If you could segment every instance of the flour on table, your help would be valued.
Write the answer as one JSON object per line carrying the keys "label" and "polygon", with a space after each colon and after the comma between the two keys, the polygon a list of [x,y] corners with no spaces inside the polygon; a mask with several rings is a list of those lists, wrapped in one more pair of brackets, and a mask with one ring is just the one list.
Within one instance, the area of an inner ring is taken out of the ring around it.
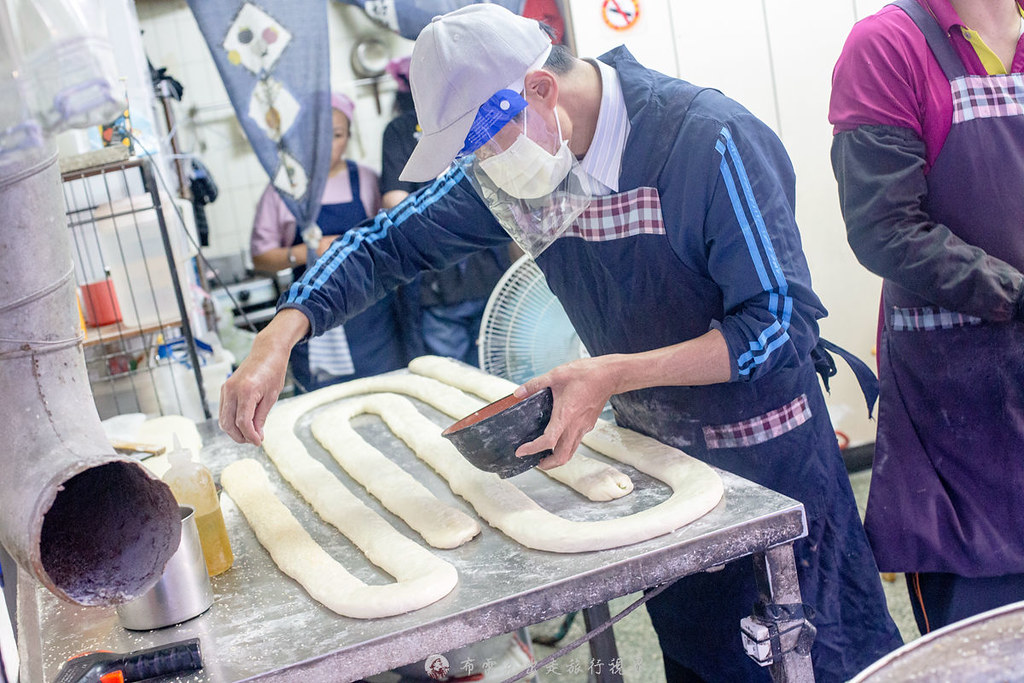
{"label": "flour on table", "polygon": [[[294,484],[292,479],[296,472],[313,463],[319,464],[294,432],[295,424],[305,414],[318,407],[350,397],[384,392],[401,393],[412,396],[425,402],[440,401],[452,408],[460,410],[478,402],[456,389],[423,377],[385,375],[359,379],[326,387],[277,404],[269,413],[264,429],[263,449],[287,482]],[[424,501],[433,500],[433,504],[448,511],[417,519],[410,523],[430,544],[439,543],[434,547],[451,548],[469,540],[479,532],[479,524],[470,517],[441,501],[420,486],[419,494]],[[440,429],[435,423],[430,429],[440,433]],[[343,446],[338,457],[344,460]],[[359,476],[353,472],[353,477],[359,480]]]}
{"label": "flour on table", "polygon": [[[553,552],[583,552],[622,546],[672,532],[711,510],[723,496],[723,486],[720,477],[711,467],[670,446],[630,430],[601,421],[587,437],[587,445],[610,458],[621,461],[669,485],[674,490],[670,497],[657,505],[625,517],[596,521],[569,521],[542,508],[508,480],[474,468],[440,432],[438,426],[406,400],[396,397],[387,399],[386,408],[381,410],[390,427],[418,456],[446,480],[453,492],[468,501],[482,518],[526,547]],[[312,460],[293,430],[300,416],[318,406],[348,397],[376,392],[400,393],[414,397],[450,415],[464,415],[479,407],[461,391],[431,378],[414,375],[385,375],[334,385],[277,405],[268,416],[264,446],[271,459],[281,468],[282,455],[299,453]],[[459,369],[489,377],[478,371],[456,364]],[[409,368],[423,367],[418,358]],[[346,444],[335,444],[332,449],[346,449]],[[281,474],[290,482],[290,475],[283,469]]]}
{"label": "flour on table", "polygon": [[[393,374],[360,379],[331,386],[280,403],[269,413],[265,428],[264,450],[283,478],[300,493],[320,516],[338,528],[375,564],[396,578],[396,584],[371,587],[356,579],[320,548],[273,493],[263,468],[255,461],[239,461],[224,469],[220,479],[279,566],[322,603],[340,614],[361,618],[386,616],[416,609],[444,597],[457,583],[456,569],[406,537],[356,497],[321,463],[311,456],[293,429],[301,416],[318,407],[352,397],[361,397],[325,411],[313,421],[314,434],[350,474],[431,542],[450,548],[473,537],[480,530],[474,519],[447,505],[448,512],[425,514],[424,509],[443,504],[399,468],[365,442],[349,425],[350,418],[365,412],[377,413],[412,451],[447,481],[452,491],[467,501],[485,521],[526,547],[557,553],[587,552],[636,543],[674,531],[712,510],[724,494],[721,479],[712,468],[676,449],[635,432],[601,421],[584,439],[587,446],[666,483],[673,491],[669,498],[654,506],[624,517],[594,521],[569,521],[545,510],[509,481],[473,467],[441,433],[441,429],[400,394],[418,399],[457,419],[482,407],[481,401],[448,384],[425,376]],[[510,392],[509,383],[443,359],[425,358],[410,363],[411,371],[436,373],[487,400]],[[390,494],[415,489],[414,501],[407,504]],[[588,458],[602,468],[624,477],[619,471]]]}

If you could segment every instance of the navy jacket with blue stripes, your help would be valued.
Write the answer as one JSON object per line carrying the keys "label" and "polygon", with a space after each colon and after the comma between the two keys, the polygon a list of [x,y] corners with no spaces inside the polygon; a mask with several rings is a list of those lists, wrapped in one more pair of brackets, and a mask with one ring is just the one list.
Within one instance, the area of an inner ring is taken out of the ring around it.
{"label": "navy jacket with blue stripes", "polygon": [[[817,609],[814,666],[820,678],[845,680],[900,642],[884,607],[884,599],[812,360],[824,307],[812,290],[796,224],[794,171],[782,144],[767,126],[725,95],[647,70],[621,48],[602,56],[619,74],[630,123],[619,181],[622,200],[642,196],[633,206],[649,223],[607,222],[560,237],[536,259],[591,355],[638,352],[682,342],[718,327],[728,344],[732,365],[731,381],[713,385],[651,387],[611,397],[617,423],[661,440],[709,463],[801,501],[805,507],[808,536],[794,544],[802,600]],[[300,308],[310,317],[314,334],[342,321],[423,268],[442,268],[483,247],[499,245],[509,240],[456,168],[388,213],[382,214],[335,245],[288,294],[282,306]],[[727,579],[691,577],[649,603],[649,612],[667,658],[702,672],[742,666],[739,645],[708,650],[706,633],[731,634],[756,597],[750,576],[723,572]],[[651,219],[653,191],[658,191],[662,221]],[[721,673],[730,680],[749,679],[750,670]]]}
{"label": "navy jacket with blue stripes", "polygon": [[[677,424],[680,410],[694,424],[720,424],[759,415],[806,391],[810,354],[818,339],[817,320],[827,313],[812,290],[795,217],[795,178],[791,163],[778,137],[746,109],[715,90],[703,89],[640,66],[624,47],[600,57],[618,70],[631,125],[623,158],[619,192],[650,186],[659,192],[666,234],[642,234],[604,241],[588,241],[578,237],[562,237],[536,259],[591,354],[638,352],[685,341],[717,326],[726,338],[732,361],[732,382],[714,387],[667,387],[631,392],[620,400],[646,405],[668,401]],[[390,290],[423,270],[445,268],[478,249],[500,245],[509,239],[456,166],[435,182],[336,242],[312,269],[284,295],[280,306],[300,309],[310,318],[313,335],[344,321]],[[658,436],[662,429],[648,427],[641,430]],[[688,437],[677,445],[694,445]]]}

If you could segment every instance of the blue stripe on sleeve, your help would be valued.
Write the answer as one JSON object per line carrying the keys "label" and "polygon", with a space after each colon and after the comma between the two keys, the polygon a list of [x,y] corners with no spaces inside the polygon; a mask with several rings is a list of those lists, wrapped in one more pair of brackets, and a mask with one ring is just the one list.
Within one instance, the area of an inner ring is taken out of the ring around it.
{"label": "blue stripe on sleeve", "polygon": [[458,166],[440,180],[416,195],[412,200],[399,205],[399,211],[393,218],[383,212],[378,213],[371,224],[355,230],[351,230],[335,241],[327,251],[303,277],[289,288],[286,303],[301,304],[307,300],[312,293],[322,287],[349,255],[363,243],[372,243],[386,236],[391,228],[400,225],[413,215],[417,215],[447,194],[464,177],[464,170]]}
{"label": "blue stripe on sleeve", "polygon": [[[758,205],[743,164],[742,159],[729,130],[723,127],[723,133],[728,144],[730,155],[735,165],[746,200],[758,230],[765,253],[777,282],[779,293],[785,297],[788,290],[788,284],[767,230],[763,216]],[[788,325],[788,319],[783,323]]]}
{"label": "blue stripe on sleeve", "polygon": [[761,285],[767,291],[771,291],[771,285],[761,256],[741,201],[732,173],[725,156],[725,149],[720,141],[716,144],[716,148],[722,156],[722,160],[720,164],[720,170],[729,195],[739,225],[743,234]]}
{"label": "blue stripe on sleeve", "polygon": [[[737,359],[739,375],[748,375],[757,366],[765,362],[773,350],[785,343],[789,339],[788,330],[793,308],[792,298],[788,294],[788,284],[778,260],[739,152],[729,130],[723,126],[715,149],[722,157],[720,169],[737,221],[745,239],[751,259],[762,287],[769,296],[769,312],[777,319],[758,336],[757,340],[749,342],[749,350]],[[756,235],[751,227],[748,212],[756,228]],[[772,286],[768,274],[768,268],[776,284]]]}

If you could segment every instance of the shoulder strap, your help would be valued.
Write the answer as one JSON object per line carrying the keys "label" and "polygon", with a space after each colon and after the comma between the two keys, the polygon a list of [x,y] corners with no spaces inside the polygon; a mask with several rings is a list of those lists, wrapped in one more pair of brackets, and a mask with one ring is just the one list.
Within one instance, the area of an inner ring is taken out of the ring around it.
{"label": "shoulder strap", "polygon": [[966,69],[950,43],[949,37],[930,13],[915,0],[895,0],[892,4],[905,12],[914,22],[922,33],[948,80],[953,80],[967,75]]}
{"label": "shoulder strap", "polygon": [[[630,123],[630,132],[626,142],[627,149],[637,140],[673,140],[677,138],[693,102],[702,92],[716,89],[696,86],[680,79],[671,78],[650,70],[637,62],[623,45],[599,58],[614,67],[619,75]],[[628,188],[642,186],[646,179],[657,177],[670,159],[666,154],[627,155],[623,156],[620,180]]]}
{"label": "shoulder strap", "polygon": [[361,202],[359,172],[357,164],[351,160],[345,160],[348,168],[352,198],[354,202]]}

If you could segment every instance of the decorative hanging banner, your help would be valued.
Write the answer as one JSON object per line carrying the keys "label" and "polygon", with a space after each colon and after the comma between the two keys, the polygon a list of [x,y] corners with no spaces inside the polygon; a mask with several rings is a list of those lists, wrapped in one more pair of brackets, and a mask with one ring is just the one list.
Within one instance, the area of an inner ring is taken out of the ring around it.
{"label": "decorative hanging banner", "polygon": [[[433,17],[485,0],[336,0],[341,3],[360,7],[372,20],[407,39],[414,40]],[[491,4],[500,5],[521,16],[526,0],[490,0]]]}
{"label": "decorative hanging banner", "polygon": [[313,223],[317,217],[330,163],[332,124],[330,101],[329,47],[326,10],[327,0],[261,0],[254,2],[235,0],[187,0],[210,50],[233,107],[256,155],[288,208],[295,216],[299,230]]}

